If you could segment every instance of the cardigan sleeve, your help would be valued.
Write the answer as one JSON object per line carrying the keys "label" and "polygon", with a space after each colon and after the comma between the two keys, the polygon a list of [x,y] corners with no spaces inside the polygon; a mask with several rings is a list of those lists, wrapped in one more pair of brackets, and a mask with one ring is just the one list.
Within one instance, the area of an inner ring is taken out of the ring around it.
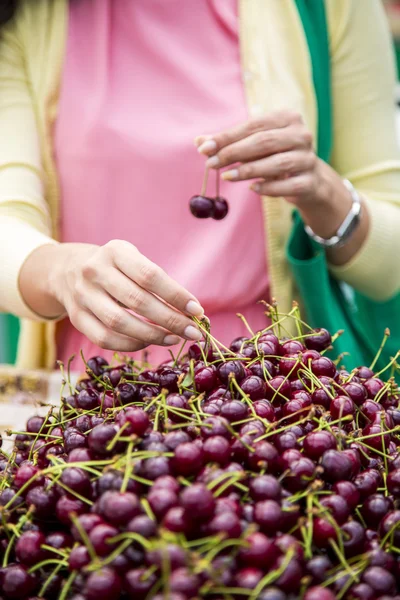
{"label": "cardigan sleeve", "polygon": [[18,316],[36,320],[40,318],[28,308],[19,291],[18,281],[20,269],[28,256],[41,245],[55,243],[51,236],[51,220],[48,207],[45,200],[45,175],[42,169],[40,144],[35,115],[35,105],[28,75],[25,68],[23,36],[18,35],[18,17],[1,30],[0,49],[0,254],[2,258],[0,272],[0,310],[12,313]]}
{"label": "cardigan sleeve", "polygon": [[379,301],[387,300],[400,290],[400,154],[396,131],[395,90],[395,73],[393,52],[387,20],[380,0],[328,0],[328,19],[330,23],[330,37],[332,64],[333,138],[334,142],[330,165],[342,176],[349,179],[366,201],[371,217],[371,224],[368,236],[360,251],[344,266],[330,266],[333,274],[368,296]]}

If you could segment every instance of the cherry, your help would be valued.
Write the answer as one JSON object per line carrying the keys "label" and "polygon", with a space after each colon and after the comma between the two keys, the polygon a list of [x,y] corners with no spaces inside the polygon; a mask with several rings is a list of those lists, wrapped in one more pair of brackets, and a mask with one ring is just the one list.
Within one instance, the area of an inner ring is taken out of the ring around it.
{"label": "cherry", "polygon": [[323,518],[318,517],[314,519],[313,526],[313,541],[315,545],[319,548],[325,548],[330,546],[330,540],[337,540],[337,532],[335,528],[330,521]]}
{"label": "cherry", "polygon": [[137,533],[143,537],[148,539],[155,536],[157,529],[155,522],[146,515],[138,515],[131,520],[126,526],[127,531],[134,533]]}
{"label": "cherry", "polygon": [[364,547],[365,541],[365,531],[363,527],[359,522],[355,521],[349,521],[340,527],[343,534],[343,544],[346,556],[351,557],[355,556],[362,553]]}
{"label": "cherry", "polygon": [[140,501],[136,495],[128,492],[123,493],[115,491],[108,491],[103,494],[98,502],[98,510],[100,515],[102,516],[113,525],[118,526],[122,525],[138,515],[140,511]]}
{"label": "cherry", "polygon": [[150,591],[157,582],[156,574],[144,568],[139,568],[137,569],[133,569],[127,572],[124,577],[124,586],[129,597],[133,598],[136,600],[145,600]]}
{"label": "cherry", "polygon": [[293,492],[299,491],[306,488],[315,477],[315,466],[312,460],[305,457],[303,457],[298,460],[291,462],[289,466],[290,473],[285,476],[284,484],[287,489]]}
{"label": "cherry", "polygon": [[330,377],[334,377],[336,372],[336,368],[333,362],[327,357],[322,356],[311,361],[311,369],[314,375],[318,377],[323,376]]}
{"label": "cherry", "polygon": [[90,531],[88,535],[91,542],[96,553],[100,556],[106,556],[114,550],[117,546],[118,542],[110,542],[111,539],[118,535],[118,530],[110,525],[106,524],[99,524]]}
{"label": "cherry", "polygon": [[98,514],[92,513],[86,513],[88,514],[83,514],[77,517],[79,525],[79,529],[77,527],[75,523],[72,527],[71,531],[73,538],[77,541],[83,541],[79,530],[82,528],[88,535],[93,528],[100,524],[103,524],[103,520]]}
{"label": "cherry", "polygon": [[355,406],[353,402],[350,397],[344,396],[338,396],[332,399],[330,405],[330,410],[332,418],[335,420],[341,419],[350,415],[354,415],[355,411]]}
{"label": "cherry", "polygon": [[9,600],[13,600],[14,599],[19,600],[26,597],[30,594],[33,593],[36,587],[37,583],[35,576],[28,573],[22,565],[12,565],[5,568],[1,578],[1,590]]}
{"label": "cherry", "polygon": [[157,456],[152,458],[149,458],[143,461],[143,467],[141,473],[143,477],[152,481],[162,476],[171,474],[171,470],[170,463],[167,457],[163,456]]}
{"label": "cherry", "polygon": [[249,484],[249,491],[251,498],[255,501],[270,500],[274,500],[279,502],[281,498],[282,489],[280,484],[276,478],[270,475],[260,475],[250,480]]}
{"label": "cherry", "polygon": [[162,524],[166,529],[175,533],[188,533],[191,528],[191,523],[184,508],[178,506],[169,509],[164,518]]}
{"label": "cherry", "polygon": [[192,486],[184,489],[181,495],[181,504],[184,509],[187,516],[191,519],[199,519],[201,520],[210,518],[213,514],[215,509],[215,501],[212,493],[208,488],[201,484],[193,484]]}
{"label": "cherry", "polygon": [[68,467],[63,470],[60,480],[68,490],[66,490],[70,493],[76,493],[84,497],[90,497],[91,493],[91,484],[90,479],[88,475],[83,469],[75,467]]}
{"label": "cherry", "polygon": [[173,461],[173,465],[175,472],[181,475],[193,475],[199,472],[203,465],[204,461],[204,454],[201,447],[200,447],[194,442],[179,444],[175,450]]}
{"label": "cherry", "polygon": [[368,470],[361,473],[354,479],[354,483],[358,490],[360,494],[361,500],[363,500],[369,496],[376,493],[378,486],[378,482],[376,478],[370,470]]}
{"label": "cherry", "polygon": [[151,550],[146,553],[146,563],[150,566],[155,565],[161,569],[163,565],[163,561],[168,560],[169,568],[173,571],[178,568],[186,566],[187,562],[187,556],[185,550],[181,547],[175,544],[170,543],[160,549]]}
{"label": "cherry", "polygon": [[44,560],[46,556],[46,552],[41,547],[45,542],[45,536],[40,531],[27,531],[20,536],[17,542],[15,549],[16,555],[19,561],[25,565],[32,566]]}
{"label": "cherry", "polygon": [[232,377],[239,383],[244,379],[245,375],[245,371],[243,365],[241,361],[234,360],[230,360],[223,363],[218,367],[218,374],[219,378],[223,383],[227,384]]}
{"label": "cherry", "polygon": [[83,448],[87,445],[87,439],[85,435],[77,429],[72,427],[65,430],[64,433],[64,447],[66,452],[69,453],[74,449]]}
{"label": "cherry", "polygon": [[177,431],[172,431],[167,434],[164,439],[164,443],[168,450],[172,451],[176,449],[179,444],[190,442],[190,437],[185,431],[181,430],[175,430]]}
{"label": "cherry", "polygon": [[226,199],[222,197],[216,197],[214,200],[214,210],[212,216],[212,218],[216,220],[220,220],[224,219],[227,215],[229,210],[229,206],[228,203]]}
{"label": "cherry", "polygon": [[400,510],[395,510],[388,513],[383,519],[380,524],[380,529],[381,537],[385,537],[390,531],[393,538],[393,543],[398,547],[400,543]]}
{"label": "cherry", "polygon": [[363,384],[366,391],[369,399],[375,399],[378,394],[381,401],[387,396],[387,392],[381,393],[381,391],[385,386],[384,382],[376,377],[367,379]]}
{"label": "cherry", "polygon": [[239,421],[245,419],[248,413],[248,409],[247,405],[243,402],[238,400],[233,400],[224,403],[221,408],[221,416],[227,419],[228,421],[233,422]]}
{"label": "cherry", "polygon": [[210,535],[215,535],[222,534],[224,538],[236,538],[240,537],[241,532],[241,528],[240,521],[236,514],[229,511],[225,511],[220,513],[216,513],[214,517],[209,522],[206,527],[207,531]]}
{"label": "cherry", "polygon": [[201,583],[199,577],[193,573],[192,573],[186,568],[180,568],[173,571],[169,579],[169,586],[172,592],[177,593],[181,593],[184,597],[189,598],[196,597]]}
{"label": "cherry", "polygon": [[374,566],[375,567],[370,567],[365,570],[362,576],[362,581],[371,587],[375,593],[375,594],[380,595],[386,594],[390,595],[394,593],[396,589],[396,583],[393,575],[384,569]]}
{"label": "cherry", "polygon": [[362,384],[353,382],[349,382],[342,386],[342,391],[346,393],[357,406],[359,406],[363,404],[367,398],[367,392],[365,388]]}
{"label": "cherry", "polygon": [[158,519],[162,519],[169,509],[177,505],[178,501],[177,495],[172,491],[165,488],[153,490],[148,494],[148,500],[152,510],[155,515]]}
{"label": "cherry", "polygon": [[200,195],[196,195],[191,198],[189,203],[190,211],[192,215],[199,219],[212,218],[214,213],[214,208],[215,204],[213,199],[205,196]]}
{"label": "cherry", "polygon": [[315,328],[312,334],[307,334],[304,339],[304,343],[308,349],[312,349],[321,352],[327,349],[331,344],[331,335],[326,329],[322,328]]}
{"label": "cherry", "polygon": [[276,581],[277,586],[285,592],[288,593],[295,593],[298,591],[303,574],[301,566],[298,560],[295,558],[290,559],[288,565],[286,556],[279,556],[276,562],[276,566],[279,570],[284,565],[286,565],[286,568]]}
{"label": "cherry", "polygon": [[102,357],[98,356],[90,358],[87,362],[87,367],[93,372],[95,376],[99,377],[104,373],[105,367],[106,367],[108,366],[108,362]]}
{"label": "cherry", "polygon": [[317,586],[318,587],[313,587],[307,590],[304,596],[304,600],[336,600],[336,595],[331,591],[329,589]]}
{"label": "cherry", "polygon": [[[144,435],[150,424],[150,420],[147,412],[139,408],[128,408],[125,413],[125,420],[129,425],[127,432],[129,434],[135,434],[141,437]],[[168,398],[167,403],[168,405]]]}
{"label": "cherry", "polygon": [[43,482],[43,478],[40,474],[39,468],[35,466],[28,461],[24,461],[19,467],[15,473],[14,478],[14,486],[18,489],[23,487],[26,491],[30,489],[36,485],[41,485]]}
{"label": "cherry", "polygon": [[330,560],[327,556],[315,556],[308,560],[306,564],[307,573],[312,577],[312,583],[323,583],[327,578],[327,572],[332,568],[332,564]]}
{"label": "cherry", "polygon": [[59,498],[56,504],[56,514],[59,521],[66,525],[70,525],[71,520],[71,516],[74,514],[78,515],[83,513],[85,510],[85,504],[80,500],[76,498],[71,498],[67,496],[63,496]]}
{"label": "cherry", "polygon": [[254,567],[248,567],[241,569],[236,573],[235,578],[237,587],[253,590],[261,580],[263,577],[263,571]]}
{"label": "cherry", "polygon": [[304,453],[310,458],[314,460],[318,460],[322,456],[324,452],[328,450],[332,450],[336,449],[337,445],[336,439],[330,431],[324,430],[309,433],[305,438],[303,444]]}
{"label": "cherry", "polygon": [[68,559],[68,562],[70,570],[75,570],[80,571],[91,562],[90,553],[89,555],[88,549],[84,546],[77,546],[72,549]]}
{"label": "cherry", "polygon": [[45,541],[46,545],[50,546],[56,549],[60,549],[72,547],[73,543],[72,537],[68,534],[62,531],[56,531],[47,535]]}
{"label": "cherry", "polygon": [[48,424],[46,424],[46,420],[42,417],[38,416],[34,416],[30,418],[29,418],[26,424],[26,431],[31,433],[35,433],[36,434],[40,432],[45,432],[48,428]]}
{"label": "cherry", "polygon": [[350,458],[337,450],[327,450],[322,456],[321,461],[321,465],[324,469],[323,476],[325,480],[331,483],[342,480],[346,480],[350,478],[352,473],[352,464]]}
{"label": "cherry", "polygon": [[263,533],[270,535],[274,535],[280,528],[282,521],[282,510],[280,505],[276,501],[270,500],[265,500],[256,503],[254,511],[254,520],[260,527]]}
{"label": "cherry", "polygon": [[363,517],[366,523],[369,527],[377,529],[379,526],[380,522],[387,513],[394,509],[393,501],[388,497],[384,496],[381,494],[375,494],[366,498],[363,504],[361,511]]}
{"label": "cherry", "polygon": [[26,497],[26,502],[28,506],[33,506],[35,517],[40,519],[47,518],[54,514],[57,500],[57,496],[54,489],[47,489],[43,486],[37,486],[30,489]]}
{"label": "cherry", "polygon": [[265,469],[273,473],[279,471],[279,455],[277,449],[270,443],[266,441],[260,441],[255,443],[253,447],[255,452],[249,453],[249,463],[252,468],[258,470]]}
{"label": "cherry", "polygon": [[188,357],[197,361],[203,360],[203,356],[207,361],[213,361],[213,351],[212,347],[208,342],[204,341],[200,341],[190,345],[188,351]]}
{"label": "cherry", "polygon": [[[266,399],[256,401],[252,404],[252,408],[257,415],[262,418],[267,420],[267,421],[271,422],[275,421],[275,415],[273,407],[271,403]],[[251,412],[249,408],[249,415]]]}
{"label": "cherry", "polygon": [[82,389],[79,393],[75,401],[77,407],[86,410],[91,410],[95,408],[100,405],[100,399],[99,395],[97,391],[93,389]]}
{"label": "cherry", "polygon": [[283,375],[279,375],[274,377],[266,382],[267,388],[266,386],[265,398],[271,401],[276,402],[280,401],[283,399],[289,400],[291,393],[291,384]]}
{"label": "cherry", "polygon": [[266,389],[266,385],[264,381],[260,378],[254,375],[245,378],[241,383],[241,388],[243,392],[249,396],[251,400],[257,400],[261,399],[265,397]]}
{"label": "cherry", "polygon": [[258,600],[286,600],[287,596],[282,591],[275,587],[269,587],[262,591],[261,593],[258,597]]}
{"label": "cherry", "polygon": [[211,437],[215,435],[219,435],[225,437],[230,440],[232,436],[227,426],[229,424],[227,420],[221,417],[217,416],[212,416],[204,419],[203,424],[201,428],[201,433],[204,438]]}
{"label": "cherry", "polygon": [[273,541],[268,538],[262,533],[257,532],[247,536],[244,541],[245,546],[241,548],[239,552],[239,558],[240,562],[247,566],[254,566],[261,569],[270,567],[274,561],[276,554],[276,548]]}
{"label": "cherry", "polygon": [[397,498],[399,498],[400,496],[400,468],[392,471],[388,474],[386,482],[388,491]]}
{"label": "cherry", "polygon": [[205,367],[200,368],[194,375],[194,382],[197,392],[201,393],[210,391],[216,386],[218,378],[217,375],[217,371],[214,365],[210,365]]}
{"label": "cherry", "polygon": [[225,438],[221,436],[214,436],[209,438],[204,442],[203,447],[204,455],[206,462],[215,462],[221,465],[225,465],[229,461],[231,454],[231,447],[229,441]]}
{"label": "cherry", "polygon": [[334,484],[332,490],[337,494],[343,497],[349,506],[350,510],[354,510],[357,506],[360,500],[360,494],[356,486],[352,483],[348,481],[339,481]]}
{"label": "cherry", "polygon": [[340,526],[346,521],[350,514],[350,509],[345,499],[341,496],[337,494],[335,494],[328,496],[321,498],[321,505],[329,510],[336,521]]}

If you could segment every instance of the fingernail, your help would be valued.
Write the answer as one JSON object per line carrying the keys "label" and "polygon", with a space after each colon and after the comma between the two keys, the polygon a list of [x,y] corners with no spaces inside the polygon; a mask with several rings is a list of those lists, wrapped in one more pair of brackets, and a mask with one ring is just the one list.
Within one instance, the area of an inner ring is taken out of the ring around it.
{"label": "fingernail", "polygon": [[218,166],[220,161],[218,156],[216,155],[207,160],[205,164],[206,164],[206,167],[210,167],[210,168]]}
{"label": "fingernail", "polygon": [[257,183],[253,183],[250,187],[251,189],[257,193],[259,193],[261,189],[261,185]]}
{"label": "fingernail", "polygon": [[186,312],[194,316],[198,316],[201,317],[204,315],[204,311],[200,304],[193,300],[191,300],[187,303],[186,308]]}
{"label": "fingernail", "polygon": [[208,154],[208,153],[216,150],[217,146],[215,141],[211,139],[207,140],[201,144],[198,148],[198,152]]}
{"label": "fingernail", "polygon": [[174,335],[168,335],[164,338],[163,343],[164,345],[169,346],[175,345],[179,343],[180,339],[180,338]]}
{"label": "fingernail", "polygon": [[184,332],[184,336],[190,340],[199,341],[202,339],[202,335],[198,329],[191,325],[187,326]]}
{"label": "fingernail", "polygon": [[227,180],[234,180],[238,178],[239,177],[239,173],[238,169],[233,169],[223,172],[221,175],[222,179]]}

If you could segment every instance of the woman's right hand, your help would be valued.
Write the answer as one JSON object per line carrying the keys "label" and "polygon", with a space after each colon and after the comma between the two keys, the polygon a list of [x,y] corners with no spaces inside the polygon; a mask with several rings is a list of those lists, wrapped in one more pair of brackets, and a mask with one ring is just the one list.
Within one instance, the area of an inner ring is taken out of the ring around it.
{"label": "woman's right hand", "polygon": [[159,267],[141,254],[136,247],[126,241],[114,240],[102,246],[86,244],[62,244],[41,246],[28,257],[21,270],[19,283],[22,296],[30,308],[39,315],[49,318],[58,316],[63,312],[67,313],[73,325],[96,345],[104,349],[126,352],[137,351],[151,344],[169,346],[178,343],[180,338],[198,341],[202,336],[189,316],[203,317],[204,312],[197,299],[171,278]]}

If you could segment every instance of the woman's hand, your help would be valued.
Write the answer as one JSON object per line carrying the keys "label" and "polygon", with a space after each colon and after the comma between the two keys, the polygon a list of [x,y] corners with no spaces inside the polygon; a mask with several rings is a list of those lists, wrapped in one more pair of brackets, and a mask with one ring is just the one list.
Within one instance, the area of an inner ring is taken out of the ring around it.
{"label": "woman's hand", "polygon": [[313,138],[299,114],[287,111],[283,111],[266,115],[261,118],[251,120],[227,131],[210,136],[201,136],[195,140],[199,151],[210,157],[206,162],[206,166],[213,168],[222,168],[241,163],[221,174],[223,179],[237,181],[259,179],[251,186],[257,193],[268,196],[282,196],[291,198],[294,203],[314,198],[321,182],[318,161],[313,148]]}
{"label": "woman's hand", "polygon": [[[199,136],[195,141],[199,152],[207,156],[206,166],[216,169],[230,167],[221,174],[223,179],[234,182],[246,180],[254,180],[250,187],[259,195],[274,197],[283,197],[298,208],[305,223],[309,225],[315,233],[324,238],[329,238],[335,234],[349,212],[352,204],[352,198],[341,177],[327,164],[316,156],[313,145],[313,136],[307,128],[300,114],[290,111],[279,111],[248,121],[229,130],[210,135]],[[369,223],[367,211],[364,205],[361,223],[346,246],[328,251],[329,260],[335,264],[345,264],[358,251],[367,236]]]}
{"label": "woman's hand", "polygon": [[48,318],[66,311],[73,325],[96,345],[106,349],[129,352],[141,349],[151,344],[169,346],[178,343],[180,338],[191,340],[201,340],[201,335],[189,316],[202,317],[203,310],[196,298],[172,279],[159,267],[146,258],[132,245],[126,241],[114,240],[101,247],[87,244],[64,244],[43,246],[34,251],[24,264],[20,276],[20,289],[26,303],[37,313]]}

